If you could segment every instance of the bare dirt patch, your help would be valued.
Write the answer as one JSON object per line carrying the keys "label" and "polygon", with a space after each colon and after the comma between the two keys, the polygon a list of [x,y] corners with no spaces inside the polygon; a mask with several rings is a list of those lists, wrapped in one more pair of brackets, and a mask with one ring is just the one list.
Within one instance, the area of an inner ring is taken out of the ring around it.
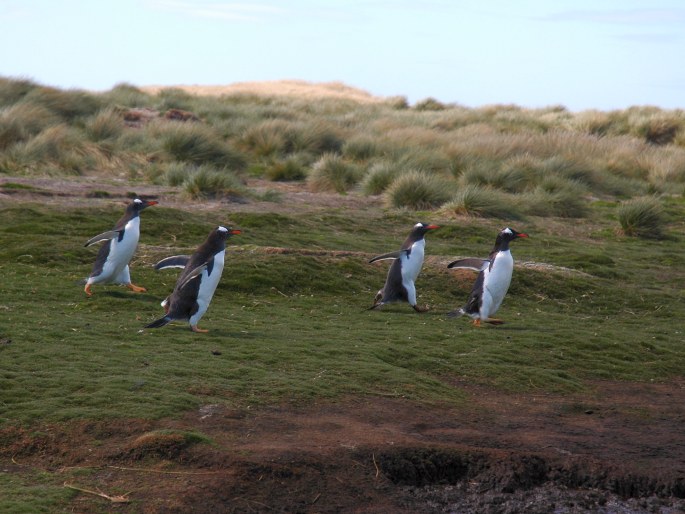
{"label": "bare dirt patch", "polygon": [[[9,427],[0,432],[0,469],[13,474],[38,469],[67,476],[76,469],[89,469],[92,473],[76,475],[79,487],[120,495],[127,493],[128,502],[110,505],[119,512],[485,512],[565,512],[676,513],[685,510],[685,449],[682,426],[685,419],[685,383],[658,384],[597,383],[593,394],[573,397],[528,394],[513,395],[456,383],[471,395],[466,407],[425,406],[397,399],[370,398],[298,406],[284,405],[237,410],[208,404],[178,420],[116,420],[37,426],[29,430]],[[72,502],[78,511],[87,512],[108,504],[102,497],[81,493]],[[188,434],[202,434],[209,442],[193,442]]]}

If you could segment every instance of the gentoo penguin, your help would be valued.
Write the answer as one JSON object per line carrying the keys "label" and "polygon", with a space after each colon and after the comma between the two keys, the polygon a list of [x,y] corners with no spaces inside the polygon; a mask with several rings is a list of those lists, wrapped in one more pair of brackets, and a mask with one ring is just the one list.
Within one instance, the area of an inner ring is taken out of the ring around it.
{"label": "gentoo penguin", "polygon": [[98,242],[105,241],[98,252],[91,275],[86,281],[84,291],[88,296],[92,296],[91,285],[102,283],[112,283],[123,284],[135,292],[146,292],[145,288],[132,284],[129,271],[129,263],[138,245],[140,230],[140,212],[147,207],[158,204],[158,201],[150,201],[136,198],[128,205],[124,214],[118,221],[113,229],[98,235],[86,242],[84,246],[89,246]]}
{"label": "gentoo penguin", "polygon": [[415,225],[402,245],[400,250],[375,257],[368,262],[372,263],[379,260],[393,259],[383,288],[379,290],[374,299],[374,303],[369,310],[378,308],[385,304],[398,301],[406,301],[418,312],[424,312],[428,308],[422,308],[417,305],[415,282],[421,270],[424,259],[425,235],[428,231],[440,228],[436,225],[419,222]]}
{"label": "gentoo penguin", "polygon": [[156,264],[155,269],[183,268],[172,293],[161,303],[166,312],[165,316],[145,326],[145,328],[154,328],[161,327],[174,320],[183,320],[189,322],[191,330],[195,332],[208,332],[197,327],[200,320],[207,310],[221,277],[224,265],[226,242],[230,236],[240,234],[240,230],[219,226],[212,231],[204,242],[200,245],[192,256],[178,255],[163,259]]}
{"label": "gentoo penguin", "polygon": [[512,276],[514,263],[509,246],[510,242],[518,238],[528,238],[527,234],[518,232],[510,228],[505,228],[497,236],[495,244],[487,259],[466,258],[449,263],[448,268],[464,268],[473,269],[480,272],[478,276],[466,305],[449,313],[450,318],[466,314],[471,317],[475,326],[480,326],[482,321],[494,324],[503,324],[502,320],[490,317],[498,310],[508,290]]}

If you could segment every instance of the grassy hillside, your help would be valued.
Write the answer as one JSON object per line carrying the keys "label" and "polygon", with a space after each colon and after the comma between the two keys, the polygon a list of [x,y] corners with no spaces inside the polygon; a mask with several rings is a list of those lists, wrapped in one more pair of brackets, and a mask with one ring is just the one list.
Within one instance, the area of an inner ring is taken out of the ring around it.
{"label": "grassy hillside", "polygon": [[[27,81],[0,78],[0,173],[15,175],[80,175],[96,173],[182,187],[187,195],[195,198],[251,194],[244,186],[245,179],[254,176],[276,181],[305,180],[313,191],[359,191],[369,195],[382,194],[386,206],[415,209],[444,208],[445,213],[517,218],[525,215],[583,217],[592,199],[627,199],[641,195],[682,194],[685,187],[685,113],[637,106],[623,111],[572,113],[559,106],[533,110],[504,105],[471,109],[427,99],[410,107],[402,97],[372,102],[357,102],[356,96],[320,97],[269,96],[240,93],[200,97],[172,87],[151,94],[130,85],[121,85],[101,94],[53,89]],[[495,208],[482,197],[498,198]]]}

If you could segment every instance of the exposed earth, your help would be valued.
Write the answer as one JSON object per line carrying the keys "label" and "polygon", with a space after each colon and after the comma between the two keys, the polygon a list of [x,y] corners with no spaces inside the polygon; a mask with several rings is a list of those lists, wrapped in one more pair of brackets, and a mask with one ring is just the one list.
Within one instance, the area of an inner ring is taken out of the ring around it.
{"label": "exposed earth", "polygon": [[[0,472],[21,474],[40,470],[65,474],[65,486],[79,490],[70,506],[74,512],[211,513],[221,512],[496,513],[685,513],[685,380],[663,384],[597,382],[583,395],[511,394],[456,381],[453,385],[469,394],[468,408],[419,405],[407,400],[383,398],[348,398],[333,402],[229,410],[217,405],[205,405],[179,419],[150,421],[138,419],[75,422],[0,429]],[[0,180],[0,202],[72,202],[76,197],[92,203],[124,200],[129,189],[125,182],[108,184],[109,198],[92,194],[103,187],[97,180],[62,181],[5,177]],[[310,194],[296,185],[271,185],[288,198],[274,209],[330,207],[332,199]],[[336,202],[361,202],[356,208],[371,207],[373,199],[334,195]],[[163,195],[163,188],[146,186],[135,189],[141,194]],[[30,184],[30,189],[2,188],[6,182]],[[231,206],[235,209],[259,209],[258,202]],[[187,436],[194,432],[206,435],[212,443]],[[202,208],[219,208],[218,204],[205,203]],[[80,468],[91,470],[81,475],[72,472]]]}

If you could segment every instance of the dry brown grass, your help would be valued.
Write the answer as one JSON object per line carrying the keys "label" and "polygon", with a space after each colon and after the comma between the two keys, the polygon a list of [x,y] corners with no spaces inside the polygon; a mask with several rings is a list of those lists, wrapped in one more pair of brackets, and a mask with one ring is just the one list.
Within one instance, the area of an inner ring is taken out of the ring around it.
{"label": "dry brown grass", "polygon": [[240,82],[224,85],[182,85],[166,86],[152,85],[139,88],[149,94],[156,94],[162,90],[170,88],[178,89],[194,95],[203,96],[215,96],[241,94],[252,94],[270,96],[333,98],[353,100],[364,103],[383,103],[387,98],[375,96],[364,90],[352,87],[339,82],[314,83],[301,80],[278,80],[274,81],[248,82]]}

